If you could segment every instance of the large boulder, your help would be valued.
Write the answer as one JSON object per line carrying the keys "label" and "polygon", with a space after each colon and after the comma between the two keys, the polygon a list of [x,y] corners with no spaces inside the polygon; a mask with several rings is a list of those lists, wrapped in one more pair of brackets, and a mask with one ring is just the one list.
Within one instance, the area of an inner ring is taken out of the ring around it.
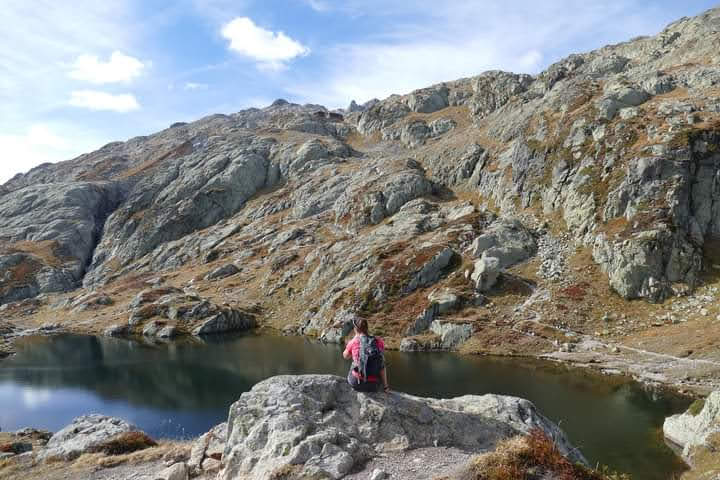
{"label": "large boulder", "polygon": [[341,478],[372,457],[386,453],[429,447],[455,447],[468,452],[479,453],[494,449],[498,441],[539,428],[554,439],[561,452],[575,461],[585,462],[583,456],[571,446],[563,432],[554,424],[539,413],[532,403],[520,398],[494,395],[466,396],[445,400],[422,398],[397,393],[385,394],[366,394],[354,392],[343,378],[327,375],[276,376],[257,384],[231,407],[228,422],[227,442],[223,455],[224,467],[218,478],[224,480],[240,478],[265,479],[282,472],[295,471],[299,478]]}
{"label": "large boulder", "polygon": [[498,259],[500,268],[506,268],[523,261],[536,253],[537,247],[536,241],[530,231],[517,219],[501,219],[496,222],[472,242],[471,249],[472,254],[475,258],[486,257],[494,257]]}
{"label": "large boulder", "polygon": [[714,391],[704,401],[700,400],[693,404],[685,413],[671,416],[666,419],[663,426],[664,436],[671,442],[683,448],[682,456],[689,463],[693,464],[693,458],[699,449],[706,447],[714,451],[714,447],[710,443],[720,432],[720,391]]}
{"label": "large boulder", "polygon": [[470,279],[474,282],[477,292],[484,292],[492,288],[496,284],[500,271],[500,262],[498,258],[494,257],[488,257],[484,256],[475,262],[473,272]]}
{"label": "large boulder", "polygon": [[95,447],[102,445],[116,435],[134,431],[138,431],[137,427],[121,419],[95,414],[75,418],[72,423],[53,435],[48,442],[46,448],[39,453],[38,458],[42,460],[49,459],[73,460],[84,453],[89,452]]}

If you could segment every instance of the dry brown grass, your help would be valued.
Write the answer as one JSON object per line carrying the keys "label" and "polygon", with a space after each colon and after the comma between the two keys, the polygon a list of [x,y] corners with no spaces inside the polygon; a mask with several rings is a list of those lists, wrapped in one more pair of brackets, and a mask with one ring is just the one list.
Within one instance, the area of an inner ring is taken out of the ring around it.
{"label": "dry brown grass", "polygon": [[57,250],[59,245],[56,240],[47,240],[38,242],[28,241],[17,242],[8,245],[2,249],[10,253],[26,253],[36,257],[45,264],[51,266],[58,266],[62,265],[62,260],[57,253]]}
{"label": "dry brown grass", "polygon": [[122,433],[91,449],[91,453],[103,453],[107,455],[121,455],[126,454],[156,446],[158,444],[144,432],[135,431],[131,432]]}
{"label": "dry brown grass", "polygon": [[[573,463],[561,454],[554,442],[542,430],[534,429],[526,436],[517,436],[501,442],[494,451],[475,457],[467,467],[460,479],[465,480],[533,480],[550,477],[557,480],[608,480],[607,476],[578,464]],[[628,476],[614,476],[618,479],[628,479]]]}
{"label": "dry brown grass", "polygon": [[412,112],[401,120],[402,123],[409,123],[420,120],[429,123],[435,120],[448,118],[453,120],[456,124],[456,128],[464,128],[470,125],[471,121],[471,116],[469,110],[466,106],[452,106],[430,113],[422,113]]}

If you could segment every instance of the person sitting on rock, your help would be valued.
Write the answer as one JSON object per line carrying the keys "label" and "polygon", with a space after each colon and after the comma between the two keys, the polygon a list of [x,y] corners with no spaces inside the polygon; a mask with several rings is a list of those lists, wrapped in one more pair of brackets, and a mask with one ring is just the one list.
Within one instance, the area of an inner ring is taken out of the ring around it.
{"label": "person sitting on rock", "polygon": [[367,319],[356,317],[353,321],[355,335],[353,339],[349,341],[343,353],[343,358],[352,359],[353,363],[348,376],[348,381],[354,390],[365,392],[377,392],[382,384],[385,393],[389,391],[384,359],[384,342],[382,338],[369,335]]}

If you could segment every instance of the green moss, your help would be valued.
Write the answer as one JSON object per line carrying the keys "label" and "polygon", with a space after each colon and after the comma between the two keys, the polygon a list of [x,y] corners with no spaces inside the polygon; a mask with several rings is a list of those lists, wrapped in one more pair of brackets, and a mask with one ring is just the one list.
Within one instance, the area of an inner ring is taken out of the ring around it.
{"label": "green moss", "polygon": [[703,409],[705,405],[705,399],[697,399],[690,405],[687,411],[687,413],[693,416],[697,416]]}

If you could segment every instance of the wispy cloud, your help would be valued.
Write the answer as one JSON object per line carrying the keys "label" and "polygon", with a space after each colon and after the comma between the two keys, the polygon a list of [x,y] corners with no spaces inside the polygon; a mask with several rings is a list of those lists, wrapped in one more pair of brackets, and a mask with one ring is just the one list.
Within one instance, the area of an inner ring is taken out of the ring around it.
{"label": "wispy cloud", "polygon": [[326,12],[331,10],[332,6],[327,2],[323,0],[305,0],[305,3],[311,8],[316,11],[321,12]]}
{"label": "wispy cloud", "polygon": [[130,94],[112,94],[105,92],[90,90],[72,91],[68,104],[72,106],[98,111],[111,111],[121,113],[131,112],[139,109],[140,105],[134,95]]}
{"label": "wispy cloud", "polygon": [[226,24],[222,29],[222,36],[230,41],[229,48],[240,54],[256,61],[261,69],[278,70],[284,68],[287,61],[309,54],[310,50],[299,42],[291,38],[281,31],[277,32],[270,31],[256,25],[249,17],[239,17]]}
{"label": "wispy cloud", "polygon": [[190,82],[186,82],[183,87],[185,91],[186,90],[192,91],[199,90],[206,90],[209,88],[208,84],[202,83]]}
{"label": "wispy cloud", "polygon": [[108,60],[104,62],[94,55],[80,55],[73,64],[72,69],[68,75],[72,78],[96,84],[121,83],[127,83],[140,76],[145,66],[141,61],[136,58],[124,54],[118,51],[114,51]]}

